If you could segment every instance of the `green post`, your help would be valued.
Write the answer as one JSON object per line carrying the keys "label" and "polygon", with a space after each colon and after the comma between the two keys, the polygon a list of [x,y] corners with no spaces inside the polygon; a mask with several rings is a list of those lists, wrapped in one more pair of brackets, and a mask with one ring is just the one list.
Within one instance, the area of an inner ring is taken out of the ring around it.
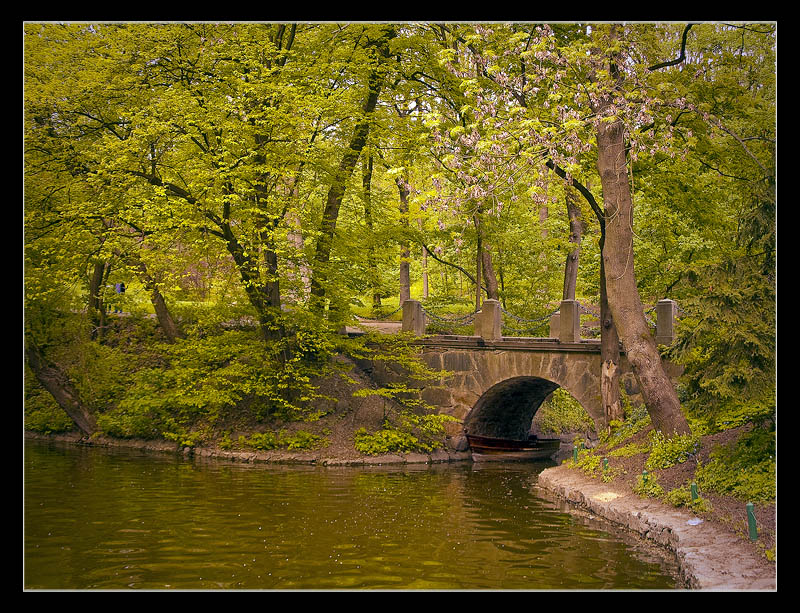
{"label": "green post", "polygon": [[696,501],[698,499],[698,495],[697,486],[695,482],[691,483],[691,499],[692,501]]}
{"label": "green post", "polygon": [[747,512],[749,534],[749,538],[753,541],[757,540],[757,532],[756,521],[754,513],[754,507],[752,503],[748,502],[746,506]]}
{"label": "green post", "polygon": [[576,462],[578,461],[578,448],[576,444],[573,448],[573,461]]}
{"label": "green post", "polygon": [[608,467],[608,462],[607,458],[603,458],[603,470],[606,471]]}
{"label": "green post", "polygon": [[648,479],[648,472],[645,470],[643,470],[642,474],[642,478],[643,484],[645,484],[646,486]]}

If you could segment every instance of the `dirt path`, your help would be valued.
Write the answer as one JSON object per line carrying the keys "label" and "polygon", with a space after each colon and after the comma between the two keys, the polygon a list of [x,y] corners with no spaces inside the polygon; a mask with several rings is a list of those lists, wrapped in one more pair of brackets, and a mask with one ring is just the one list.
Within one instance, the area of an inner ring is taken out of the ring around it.
{"label": "dirt path", "polygon": [[347,326],[347,332],[359,332],[364,330],[362,329],[373,329],[384,334],[393,334],[399,332],[402,326],[402,323],[397,321],[382,321],[359,318],[359,326]]}
{"label": "dirt path", "polygon": [[690,512],[648,499],[642,499],[623,486],[613,483],[602,483],[564,465],[544,470],[539,476],[538,487],[581,508],[633,531],[675,552],[680,564],[682,579],[689,588],[721,591],[744,590],[776,590],[775,568],[753,554],[752,549],[737,536],[710,522],[697,523],[697,518]]}

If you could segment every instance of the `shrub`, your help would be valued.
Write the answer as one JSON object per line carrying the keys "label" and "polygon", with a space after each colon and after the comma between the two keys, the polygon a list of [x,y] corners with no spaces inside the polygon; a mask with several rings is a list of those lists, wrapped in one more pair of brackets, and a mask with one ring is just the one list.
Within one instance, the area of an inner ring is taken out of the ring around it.
{"label": "shrub", "polygon": [[697,513],[702,513],[711,512],[712,506],[709,501],[699,496],[693,501],[691,495],[691,486],[687,484],[667,492],[663,497],[664,501],[673,506],[678,507],[685,507]]}
{"label": "shrub", "polygon": [[743,434],[738,440],[726,446],[715,449],[711,455],[711,460],[708,464],[698,466],[696,473],[697,482],[703,489],[725,495],[730,495],[742,501],[769,503],[775,501],[776,491],[775,479],[776,475],[775,446],[774,432],[755,427],[751,432]]}
{"label": "shrub", "polygon": [[281,431],[280,440],[280,444],[284,446],[289,450],[308,450],[318,448],[326,443],[326,439],[322,436],[301,430],[289,435]]}
{"label": "shrub", "polygon": [[683,435],[668,437],[657,431],[650,432],[651,447],[650,454],[645,464],[645,469],[650,470],[668,468],[676,464],[685,462],[699,450],[699,439],[693,435]]}
{"label": "shrub", "polygon": [[429,446],[423,443],[415,435],[390,427],[385,427],[372,434],[368,433],[365,428],[361,428],[355,432],[355,449],[361,453],[368,455],[379,455],[389,453],[408,453],[433,450]]}
{"label": "shrub", "polygon": [[32,381],[33,377],[25,376],[24,425],[25,429],[46,434],[71,431],[74,427],[74,422],[56,402],[50,394]]}
{"label": "shrub", "polygon": [[110,436],[118,438],[137,438],[152,439],[162,437],[165,426],[163,413],[159,408],[143,403],[129,403],[124,406],[116,408],[97,417],[98,430]]}
{"label": "shrub", "polygon": [[657,483],[657,475],[649,473],[645,479],[644,475],[639,475],[633,488],[634,493],[635,493],[641,497],[658,498],[662,497],[664,493],[663,487]]}

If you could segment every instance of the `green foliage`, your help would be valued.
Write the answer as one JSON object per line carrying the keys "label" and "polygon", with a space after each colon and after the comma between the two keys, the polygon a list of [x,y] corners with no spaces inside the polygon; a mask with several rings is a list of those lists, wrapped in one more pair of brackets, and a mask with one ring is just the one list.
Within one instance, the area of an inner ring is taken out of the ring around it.
{"label": "green foliage", "polygon": [[378,455],[388,453],[429,453],[443,445],[441,438],[444,434],[444,423],[448,421],[458,421],[451,416],[435,414],[423,415],[416,415],[409,412],[403,412],[399,417],[399,425],[395,426],[386,421],[383,428],[373,433],[368,433],[365,428],[360,428],[356,431],[354,445],[359,452],[368,455]]}
{"label": "green foliage", "polygon": [[[648,298],[675,297],[685,315],[669,357],[684,366],[684,406],[703,432],[775,421],[775,28],[698,24],[690,31],[693,48],[680,69],[649,71],[643,68],[673,55],[683,24],[626,24],[618,27],[625,45],[608,41],[606,25],[587,30],[574,24],[407,24],[393,29],[392,66],[369,124],[368,149],[382,153],[367,187],[355,164],[351,177],[331,179],[347,155],[375,59],[373,42],[385,34],[385,24],[316,24],[294,28],[281,24],[27,24],[24,29],[25,293],[26,329],[71,376],[84,402],[97,411],[102,430],[120,436],[165,436],[190,442],[229,409],[251,410],[258,418],[317,419],[315,377],[328,371],[337,352],[377,360],[409,383],[368,391],[416,411],[425,409],[414,384],[442,382],[442,374],[428,371],[405,338],[342,339],[331,331],[349,320],[358,295],[371,302],[373,289],[396,306],[398,257],[404,241],[410,240],[412,277],[421,277],[420,243],[466,271],[474,271],[478,237],[491,248],[504,306],[523,318],[542,317],[560,297],[567,242],[566,185],[545,166],[539,152],[548,151],[571,176],[598,193],[596,121],[584,84],[591,72],[593,97],[615,88],[613,116],[625,122],[635,206],[636,266],[640,290]],[[345,189],[327,268],[319,264],[329,305],[323,317],[303,305],[304,279],[328,194]],[[99,324],[87,318],[87,281],[95,262],[112,271],[99,291],[105,299],[115,279],[131,280],[124,302],[137,325],[105,328],[105,339],[87,340]],[[445,315],[471,313],[475,289],[464,273],[431,257],[427,261],[431,292],[426,306]],[[188,337],[172,346],[143,345],[137,330],[153,331],[151,296],[138,263],[143,263]],[[581,201],[584,228],[577,293],[597,298],[600,256],[592,211]],[[536,415],[542,430],[555,433],[592,427],[587,415],[567,395],[558,395]],[[26,392],[26,421],[36,429],[62,428],[64,417]],[[618,446],[650,423],[630,416],[600,440]],[[607,82],[612,49],[630,69],[621,81]],[[268,342],[246,328],[269,318],[279,339]],[[472,327],[433,322],[428,331],[472,333]],[[408,180],[408,208],[401,211],[395,179]],[[653,461],[672,461],[681,454],[660,444]],[[268,290],[280,287],[283,309],[276,308]],[[403,75],[426,75],[425,87]],[[465,58],[487,67],[477,73]]]}
{"label": "green foliage", "polygon": [[431,451],[433,448],[409,432],[402,431],[392,427],[386,427],[374,433],[368,433],[365,428],[359,428],[355,433],[354,445],[356,450],[367,455],[378,455],[390,453],[407,453]]}
{"label": "green foliage", "polygon": [[262,433],[253,433],[248,437],[240,436],[239,439],[240,446],[254,448],[262,451],[266,451],[275,449],[279,447],[278,437],[275,433],[267,431]]}
{"label": "green foliage", "polygon": [[632,443],[621,446],[608,452],[608,457],[630,457],[641,454],[648,453],[651,448],[651,444],[649,442],[640,444]]}
{"label": "green foliage", "polygon": [[568,465],[579,469],[589,476],[594,477],[601,470],[602,464],[602,457],[590,449],[581,449],[578,453],[578,459],[576,463],[573,459],[567,461]]}
{"label": "green foliage", "polygon": [[123,407],[115,408],[105,413],[98,415],[97,420],[98,430],[110,436],[120,438],[136,438],[153,439],[161,437],[167,429],[168,414],[159,406],[142,401],[135,403],[130,403]]}
{"label": "green foliage", "polygon": [[649,473],[646,477],[643,475],[638,475],[633,488],[634,493],[643,498],[661,498],[664,494],[664,489],[658,482],[657,474]]}
{"label": "green foliage", "polygon": [[538,410],[533,420],[540,432],[558,435],[568,432],[576,432],[594,429],[594,422],[584,408],[563,388],[558,388],[551,396]]}
{"label": "green foliage", "polygon": [[634,408],[628,400],[626,395],[621,394],[621,401],[625,410],[625,416],[624,420],[620,421],[615,420],[610,422],[608,431],[600,433],[600,441],[609,448],[620,445],[626,441],[651,425],[651,419],[644,404]]}
{"label": "green foliage", "polygon": [[45,434],[67,432],[75,428],[74,422],[55,402],[51,396],[43,390],[37,390],[28,395],[26,393],[24,416],[24,428],[28,430]]}
{"label": "green foliage", "polygon": [[666,492],[662,497],[664,501],[673,506],[686,508],[698,514],[707,513],[712,510],[712,504],[706,499],[699,495],[696,499],[692,500],[690,483]]}
{"label": "green foliage", "polygon": [[240,435],[236,442],[232,441],[229,432],[225,432],[218,444],[220,448],[228,450],[235,449],[255,449],[261,451],[267,451],[281,449],[292,451],[317,449],[327,444],[327,439],[323,436],[300,430],[290,433],[283,429],[278,432],[268,430],[263,432],[254,432],[248,436]]}
{"label": "green foliage", "polygon": [[131,382],[113,407],[97,417],[100,430],[112,436],[153,438],[160,436],[187,439],[191,424],[213,424],[226,411],[239,407],[249,406],[257,418],[274,417],[289,420],[312,420],[318,418],[319,412],[313,401],[321,398],[312,382],[313,378],[325,372],[327,359],[333,346],[320,335],[303,331],[297,332],[295,346],[300,350],[288,361],[283,363],[276,359],[274,349],[268,346],[253,331],[228,331],[217,334],[157,346],[163,361],[160,366],[143,368],[131,374]]}
{"label": "green foliage", "polygon": [[751,432],[745,433],[736,441],[724,447],[717,448],[712,452],[711,459],[707,464],[698,466],[696,473],[697,485],[705,490],[735,497],[743,501],[768,503],[776,501],[776,475],[775,432],[768,429],[754,428]]}
{"label": "green foliage", "polygon": [[302,430],[299,430],[291,434],[284,432],[280,432],[280,443],[286,447],[288,451],[301,450],[311,450],[325,445],[327,441],[325,437]]}
{"label": "green foliage", "polygon": [[650,470],[668,468],[676,464],[685,462],[696,454],[699,449],[699,438],[695,435],[679,435],[668,437],[657,431],[651,431],[650,436],[650,454],[645,464],[645,469]]}

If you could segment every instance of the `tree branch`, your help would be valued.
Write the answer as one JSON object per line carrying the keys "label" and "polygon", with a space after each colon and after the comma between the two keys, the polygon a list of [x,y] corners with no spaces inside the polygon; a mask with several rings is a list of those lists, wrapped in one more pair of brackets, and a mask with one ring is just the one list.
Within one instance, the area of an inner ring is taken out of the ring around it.
{"label": "tree branch", "polygon": [[688,23],[683,32],[680,54],[678,57],[672,60],[657,64],[648,68],[650,72],[682,63],[685,59],[685,51],[688,33],[691,28],[694,24]]}
{"label": "tree branch", "polygon": [[592,193],[583,185],[574,179],[567,179],[567,175],[565,171],[557,165],[551,160],[547,160],[545,163],[547,167],[554,171],[559,176],[576,189],[582,194],[589,204],[602,226],[605,220],[604,212],[595,199]]}

